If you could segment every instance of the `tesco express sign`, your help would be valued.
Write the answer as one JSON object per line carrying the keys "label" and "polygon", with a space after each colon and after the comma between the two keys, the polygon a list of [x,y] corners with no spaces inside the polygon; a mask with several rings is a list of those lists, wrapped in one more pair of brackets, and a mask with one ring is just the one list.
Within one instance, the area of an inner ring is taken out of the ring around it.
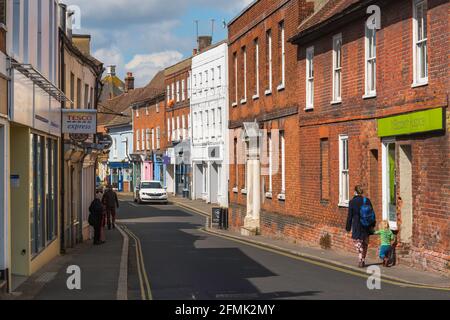
{"label": "tesco express sign", "polygon": [[67,109],[63,111],[63,123],[62,127],[63,133],[72,134],[95,134],[97,131],[97,110],[77,110]]}

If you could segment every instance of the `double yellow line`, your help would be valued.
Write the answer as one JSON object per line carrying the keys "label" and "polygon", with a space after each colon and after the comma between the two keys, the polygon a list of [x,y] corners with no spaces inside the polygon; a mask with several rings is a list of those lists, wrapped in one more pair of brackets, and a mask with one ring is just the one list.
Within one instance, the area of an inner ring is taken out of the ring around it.
{"label": "double yellow line", "polygon": [[140,285],[141,292],[141,296],[142,300],[153,300],[151,289],[146,270],[143,256],[141,243],[139,238],[130,230],[125,225],[121,225],[122,230],[131,238],[134,240],[135,244],[137,264],[138,273]]}

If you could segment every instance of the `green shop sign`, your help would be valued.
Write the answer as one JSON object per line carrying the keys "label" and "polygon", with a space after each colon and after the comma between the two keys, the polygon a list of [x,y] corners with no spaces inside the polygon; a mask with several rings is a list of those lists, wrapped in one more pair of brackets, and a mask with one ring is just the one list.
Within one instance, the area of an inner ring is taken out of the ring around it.
{"label": "green shop sign", "polygon": [[417,112],[378,120],[378,137],[385,137],[403,135],[440,130],[444,130],[443,115],[443,109],[441,108]]}

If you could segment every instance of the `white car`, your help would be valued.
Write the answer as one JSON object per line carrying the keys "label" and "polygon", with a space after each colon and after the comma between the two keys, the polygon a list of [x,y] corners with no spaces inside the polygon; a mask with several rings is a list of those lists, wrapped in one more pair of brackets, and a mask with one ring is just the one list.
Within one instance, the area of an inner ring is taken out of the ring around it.
{"label": "white car", "polygon": [[160,181],[142,181],[136,189],[134,200],[139,204],[146,203],[161,203],[168,204],[168,196],[167,191],[162,185]]}

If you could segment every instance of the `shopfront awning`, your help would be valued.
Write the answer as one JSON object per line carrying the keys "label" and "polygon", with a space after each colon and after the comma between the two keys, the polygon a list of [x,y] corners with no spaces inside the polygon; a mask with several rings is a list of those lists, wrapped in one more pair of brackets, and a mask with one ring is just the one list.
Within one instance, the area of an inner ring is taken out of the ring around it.
{"label": "shopfront awning", "polygon": [[30,64],[19,63],[12,59],[11,62],[11,67],[15,69],[21,73],[30,80],[36,85],[55,99],[60,102],[65,102],[73,103],[63,92],[43,75]]}

